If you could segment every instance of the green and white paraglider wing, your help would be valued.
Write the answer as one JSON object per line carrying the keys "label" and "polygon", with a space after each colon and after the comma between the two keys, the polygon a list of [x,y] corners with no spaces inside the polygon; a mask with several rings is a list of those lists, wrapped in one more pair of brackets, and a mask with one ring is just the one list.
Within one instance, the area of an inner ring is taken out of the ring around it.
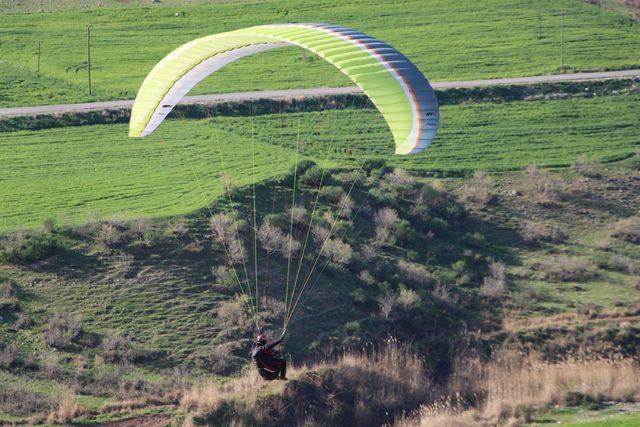
{"label": "green and white paraglider wing", "polygon": [[428,81],[412,62],[392,47],[370,36],[347,28],[323,24],[279,24],[252,27],[196,39],[177,48],[158,63],[145,79],[137,95],[132,111],[129,135],[133,137],[146,136],[153,132],[180,100],[199,82],[217,70],[240,58],[279,47],[298,46],[315,53],[338,68],[359,86],[381,113],[388,124],[395,141],[397,154],[410,154],[420,152],[429,146],[435,137],[439,121],[439,110],[436,97]]}

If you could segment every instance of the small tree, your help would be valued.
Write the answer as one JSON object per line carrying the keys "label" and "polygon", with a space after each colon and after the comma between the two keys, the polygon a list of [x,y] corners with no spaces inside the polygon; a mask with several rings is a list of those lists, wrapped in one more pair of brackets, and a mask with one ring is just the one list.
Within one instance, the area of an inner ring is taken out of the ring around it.
{"label": "small tree", "polygon": [[48,346],[56,348],[63,348],[69,345],[82,334],[82,324],[79,319],[69,314],[63,313],[55,313],[48,323],[48,326],[44,333],[44,341]]}
{"label": "small tree", "polygon": [[488,204],[493,200],[494,196],[491,191],[491,181],[487,172],[479,170],[474,172],[473,178],[463,186],[463,195],[464,199],[470,201],[479,205],[484,206]]}
{"label": "small tree", "polygon": [[378,304],[381,317],[385,320],[388,320],[396,304],[397,300],[397,295],[390,291],[386,291],[385,293],[378,297]]}
{"label": "small tree", "polygon": [[481,288],[481,294],[487,296],[494,298],[498,298],[502,296],[505,290],[506,269],[505,264],[501,262],[491,261],[489,265],[489,274],[484,279]]}

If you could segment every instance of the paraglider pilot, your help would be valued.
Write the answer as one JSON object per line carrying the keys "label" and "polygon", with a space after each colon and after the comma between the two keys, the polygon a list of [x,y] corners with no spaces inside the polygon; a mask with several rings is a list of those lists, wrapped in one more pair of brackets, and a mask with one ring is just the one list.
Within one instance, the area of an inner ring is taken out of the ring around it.
{"label": "paraglider pilot", "polygon": [[264,334],[260,333],[256,338],[251,352],[251,356],[257,368],[260,375],[266,380],[275,380],[273,379],[287,380],[286,375],[286,359],[280,355],[278,351],[273,348],[281,344],[285,336],[286,330],[284,330],[279,340],[268,343]]}

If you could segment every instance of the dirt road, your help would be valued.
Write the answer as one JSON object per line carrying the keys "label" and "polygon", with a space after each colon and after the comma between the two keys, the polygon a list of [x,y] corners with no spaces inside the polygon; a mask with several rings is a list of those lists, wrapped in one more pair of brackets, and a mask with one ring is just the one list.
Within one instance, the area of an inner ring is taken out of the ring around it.
{"label": "dirt road", "polygon": [[[581,81],[636,77],[640,77],[640,69],[631,70],[551,75],[480,80],[449,82],[432,82],[432,86],[436,89],[481,87],[500,85],[529,84],[568,81]],[[285,99],[314,97],[343,94],[354,94],[362,92],[357,86],[349,87],[297,89],[260,91],[188,96],[182,99],[181,104],[214,103],[232,101],[242,101],[256,99]],[[114,101],[52,105],[6,108],[0,109],[0,117],[41,115],[78,112],[113,110],[131,108],[134,100],[120,100]]]}

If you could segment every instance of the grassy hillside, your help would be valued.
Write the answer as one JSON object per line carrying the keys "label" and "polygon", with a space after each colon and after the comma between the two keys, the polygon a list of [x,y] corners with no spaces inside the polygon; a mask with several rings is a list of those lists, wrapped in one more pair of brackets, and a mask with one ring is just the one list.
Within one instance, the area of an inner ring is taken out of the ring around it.
{"label": "grassy hillside", "polygon": [[[181,44],[197,37],[252,25],[280,22],[329,22],[356,28],[388,42],[406,54],[429,78],[439,81],[559,73],[559,12],[565,11],[566,66],[571,70],[594,70],[626,68],[640,66],[640,26],[630,18],[578,0],[542,0],[540,27],[538,32],[537,0],[486,0],[479,9],[475,2],[450,0],[425,3],[417,0],[389,2],[356,1],[347,3],[333,0],[312,5],[302,0],[252,2],[229,2],[181,6],[157,4],[147,7],[123,7],[88,11],[76,10],[42,14],[13,14],[0,16],[1,67],[5,77],[0,87],[0,106],[9,106],[123,98],[132,98],[149,70],[166,54]],[[197,87],[196,93],[240,91],[262,89],[346,85],[349,81],[331,66],[298,49],[271,52],[246,59],[223,70]],[[95,97],[87,96],[85,63],[86,25],[94,25],[92,54]],[[42,44],[41,77],[35,76],[36,48],[39,40]],[[259,76],[251,70],[261,69]]]}
{"label": "grassy hillside", "polygon": [[[348,194],[349,207],[331,239],[343,241],[352,252],[335,245],[331,257],[324,255],[302,308],[292,325],[286,347],[294,361],[314,360],[327,349],[356,348],[390,335],[418,349],[420,363],[442,381],[457,365],[455,355],[470,355],[470,365],[461,372],[480,375],[474,381],[451,378],[451,391],[468,383],[460,392],[482,402],[487,383],[502,407],[479,412],[482,417],[529,419],[548,404],[576,405],[576,399],[634,400],[625,393],[634,388],[610,387],[617,382],[602,377],[603,370],[629,379],[630,361],[618,365],[603,361],[558,366],[541,364],[580,351],[637,356],[640,321],[638,206],[640,159],[636,156],[606,171],[599,164],[582,159],[570,170],[548,171],[535,168],[496,176],[441,180],[415,178],[399,170],[368,168],[362,177],[334,169],[326,177],[315,224],[325,228]],[[225,382],[224,392],[184,394],[196,378],[215,382],[243,367],[252,327],[229,269],[222,244],[209,224],[211,211],[201,210],[190,215],[159,220],[91,221],[81,225],[46,224],[41,231],[3,235],[0,271],[0,370],[0,410],[22,420],[27,413],[50,411],[48,396],[56,395],[57,406],[78,398],[80,422],[103,422],[126,416],[180,418],[187,412],[197,423],[212,417],[262,417],[276,425],[278,419],[236,387],[237,381]],[[275,393],[267,409],[283,404],[296,414],[297,406],[287,404],[301,399],[318,403],[318,416],[341,421],[370,417],[395,416],[437,397],[411,382],[398,381],[397,371],[368,371],[363,358],[340,364],[329,363],[292,372],[292,383],[257,389],[257,400]],[[258,223],[268,221],[288,233],[291,177],[258,185]],[[542,373],[561,372],[543,391],[531,369],[518,373],[511,357],[485,371],[503,374],[501,379],[484,378],[478,364],[486,352],[502,347],[540,352],[533,360]],[[249,272],[252,279],[251,187],[233,191],[233,204],[220,201],[211,206],[213,214],[238,210]],[[268,296],[281,300],[288,257],[274,252],[266,269],[266,252],[258,250],[259,283],[269,282]],[[402,400],[386,399],[366,407],[355,405],[373,379],[389,386],[380,393],[409,393]],[[310,214],[316,189],[317,169],[310,168],[299,181],[297,204]],[[267,322],[271,331],[282,325],[282,305],[271,302]],[[302,263],[307,272],[321,244],[314,238]],[[300,243],[307,223],[297,219],[293,234]],[[565,378],[574,374],[577,396],[567,392]],[[505,377],[527,379],[527,389],[507,381]],[[497,381],[524,394],[499,391]],[[544,419],[572,420],[551,412]],[[391,207],[400,217],[379,214]],[[243,262],[236,257],[235,266],[241,273]],[[222,233],[229,239],[230,225]]]}
{"label": "grassy hillside", "polygon": [[[393,158],[391,136],[383,120],[375,110],[350,110],[258,116],[252,118],[222,117],[215,119],[217,131],[205,120],[168,120],[153,136],[135,141],[128,139],[126,125],[101,125],[3,133],[0,145],[1,181],[0,229],[40,225],[45,218],[65,217],[69,221],[84,220],[90,217],[151,215],[161,216],[194,211],[221,194],[219,141],[227,171],[238,185],[283,174],[295,160],[295,144],[298,139],[303,147],[301,154],[322,161],[328,151],[331,164],[357,168],[364,157],[385,157],[391,163],[408,169],[435,174],[468,173],[479,168],[494,171],[519,169],[533,162],[547,166],[567,166],[582,154],[604,161],[621,159],[638,149],[636,126],[640,118],[637,106],[640,96],[632,95],[582,99],[445,106],[442,110],[442,127],[433,147],[417,156]],[[252,156],[253,148],[256,154],[254,170]]]}

